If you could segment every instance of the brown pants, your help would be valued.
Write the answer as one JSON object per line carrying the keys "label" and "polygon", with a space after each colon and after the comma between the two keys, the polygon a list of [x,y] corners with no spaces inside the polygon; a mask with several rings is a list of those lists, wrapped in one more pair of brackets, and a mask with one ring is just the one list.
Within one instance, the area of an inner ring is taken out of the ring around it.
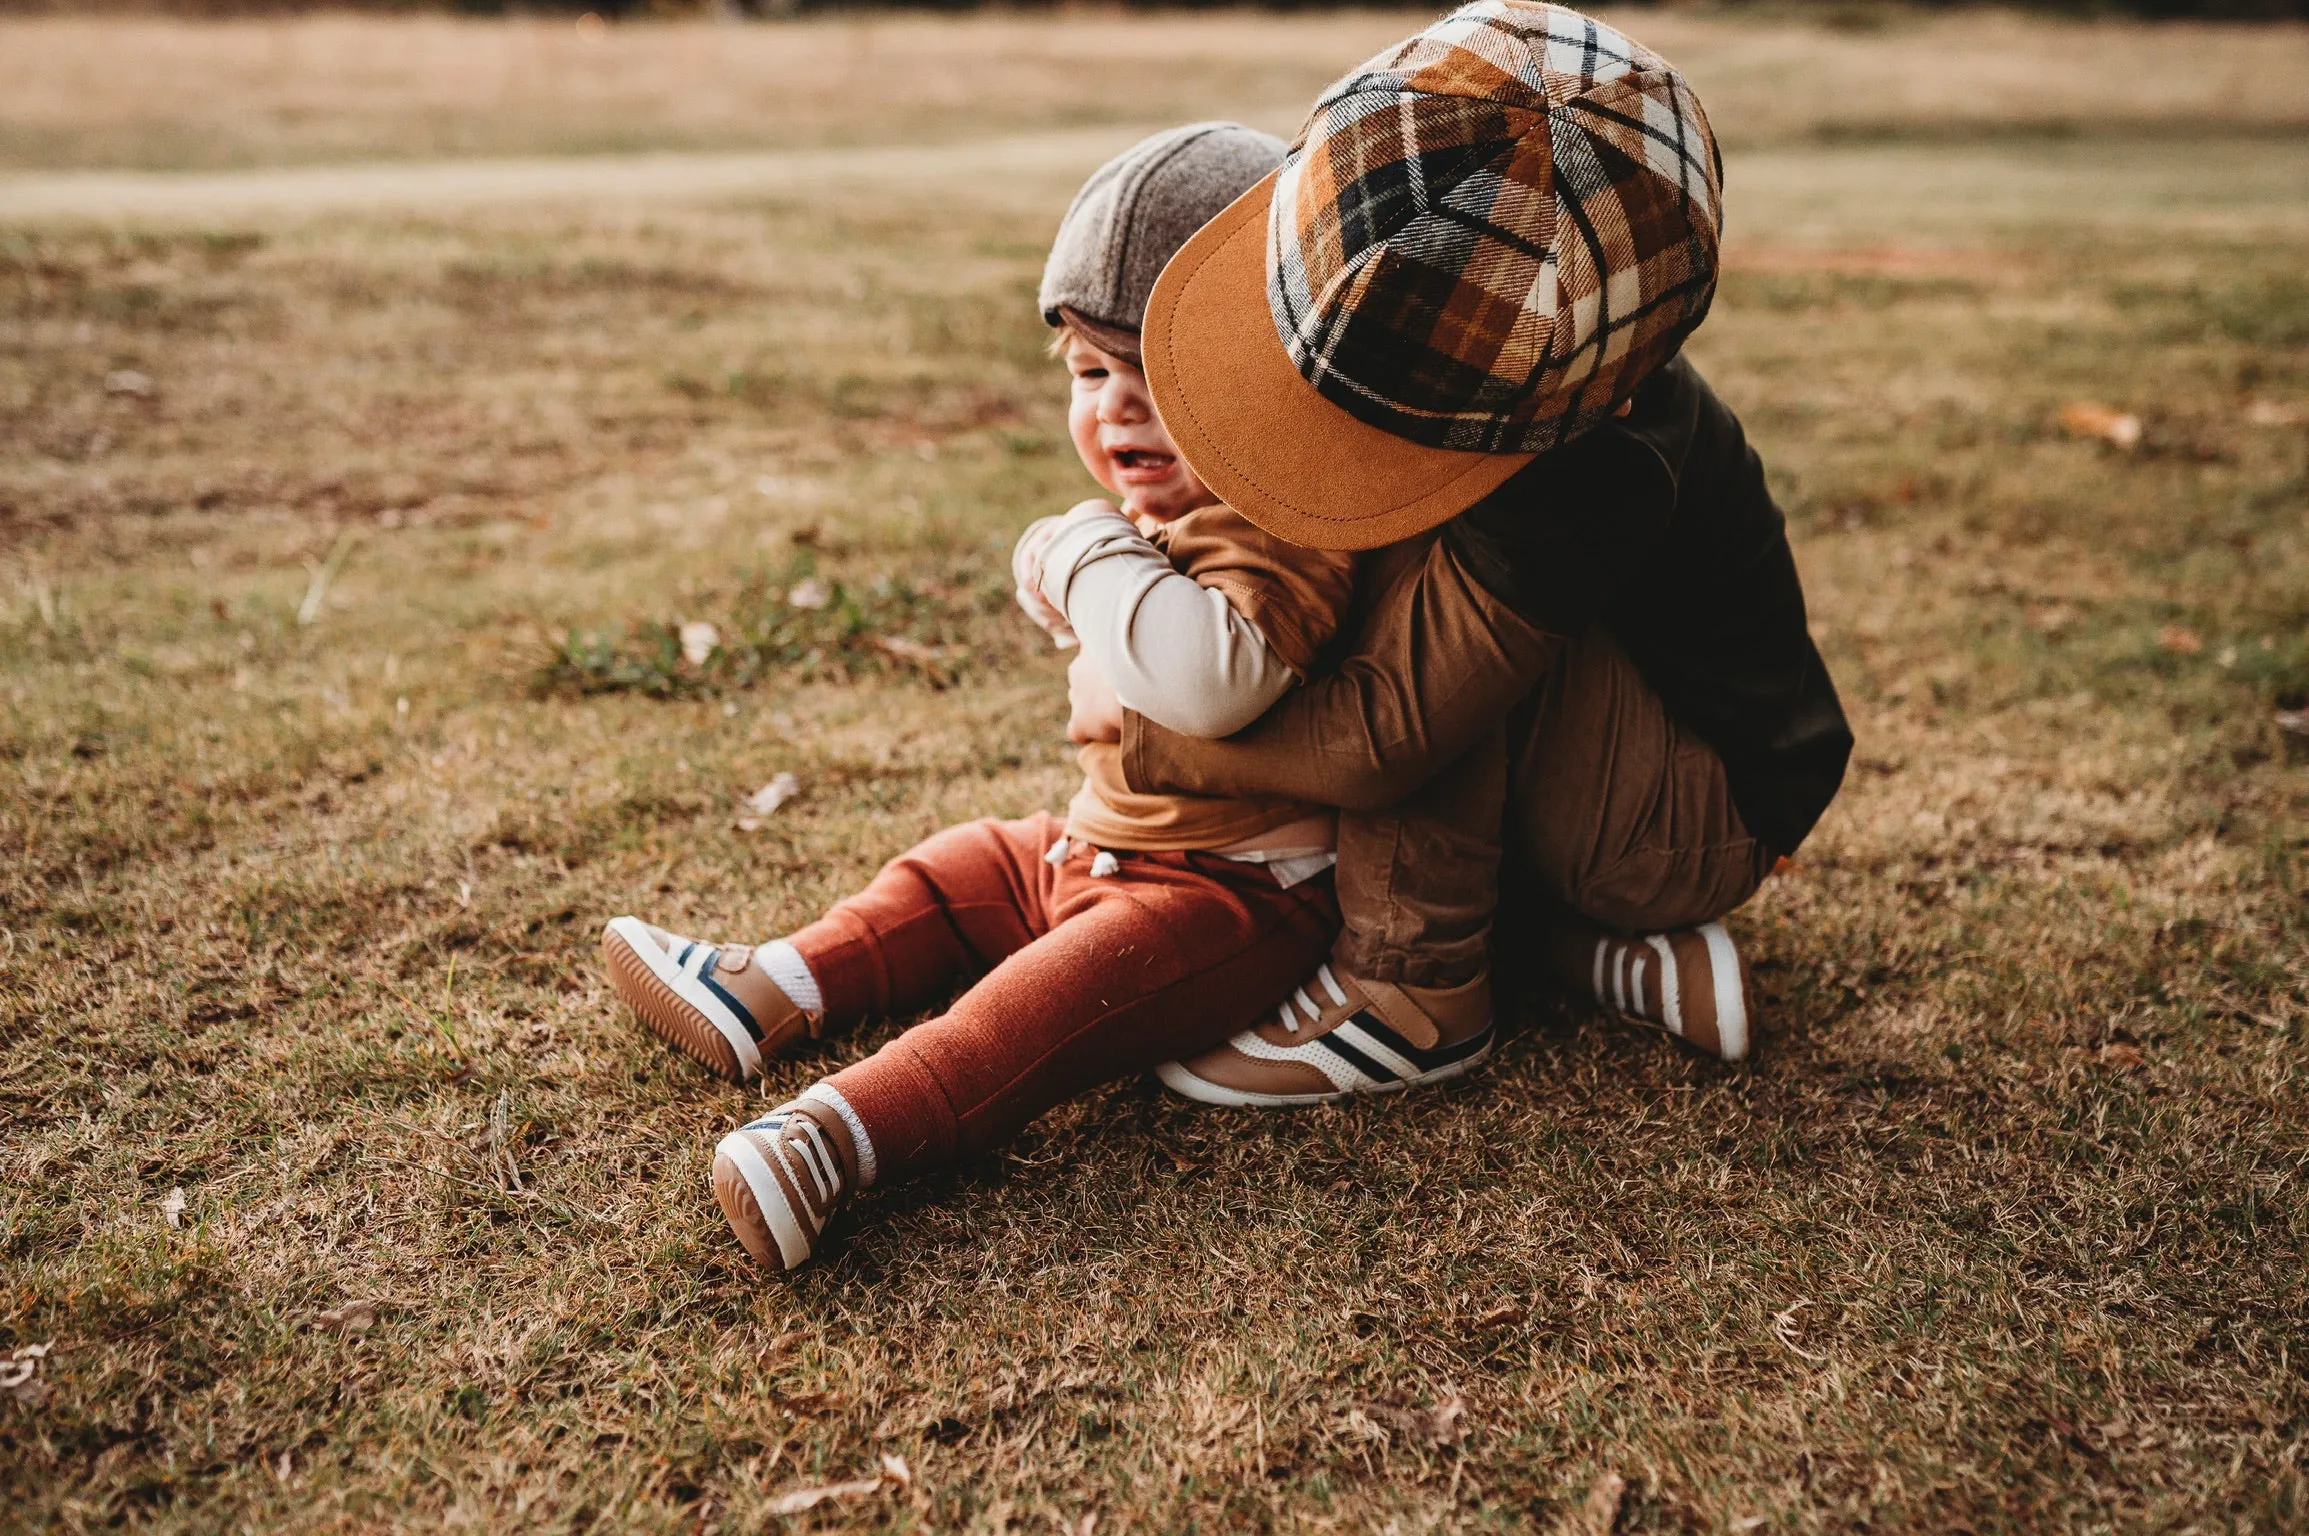
{"label": "brown pants", "polygon": [[1569,638],[1536,629],[1489,594],[1438,542],[1412,541],[1376,556],[1364,579],[1375,599],[1346,660],[1286,698],[1250,729],[1222,742],[1187,738],[1126,713],[1123,744],[1126,776],[1133,790],[1215,794],[1271,794],[1342,807],[1337,885],[1345,926],[1335,955],[1353,973],[1421,985],[1453,984],[1480,970],[1504,879],[1520,945],[1523,924],[1570,916],[1631,933],[1683,926],[1720,917],[1751,895],[1775,859],[1742,825],[1716,752],[1677,725],[1616,643],[1601,630]]}
{"label": "brown pants", "polygon": [[1214,1046],[1279,1005],[1322,961],[1338,921],[1329,879],[1320,877],[1283,890],[1265,869],[1200,853],[1129,853],[1110,877],[1090,874],[1097,849],[1080,844],[1057,866],[1045,861],[1062,824],[1044,813],[1016,822],[981,821],[948,828],[888,864],[864,890],[790,938],[821,987],[829,1024],[928,1007],[969,971],[988,971],[947,1009],[830,1079],[864,1121],[884,1181],[951,1164],[1005,1142],[1039,1114],[1094,1085]]}
{"label": "brown pants", "polygon": [[1334,957],[1353,974],[1420,985],[1455,985],[1484,968],[1504,880],[1511,923],[1519,928],[1559,913],[1628,933],[1683,927],[1720,917],[1754,894],[1775,856],[1747,832],[1732,801],[1723,764],[1710,747],[1679,728],[1609,634],[1596,630],[1566,643],[1552,671],[1510,714],[1506,722],[1413,795],[1389,810],[1341,815],[1337,888],[1344,923]]}

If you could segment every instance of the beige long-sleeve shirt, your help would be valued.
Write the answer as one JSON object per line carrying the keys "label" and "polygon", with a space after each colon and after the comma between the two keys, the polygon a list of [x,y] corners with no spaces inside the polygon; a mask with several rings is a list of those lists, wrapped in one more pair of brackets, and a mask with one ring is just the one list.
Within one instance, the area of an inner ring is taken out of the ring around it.
{"label": "beige long-sleeve shirt", "polygon": [[[1309,672],[1343,625],[1353,592],[1354,556],[1310,549],[1277,540],[1221,504],[1143,529],[1109,508],[1078,507],[1044,537],[1038,582],[1041,595],[1067,622],[1126,707],[1188,735],[1225,736],[1248,725]],[[1069,809],[1068,833],[1102,847],[1149,850],[1240,848],[1271,832],[1321,820],[1327,813],[1290,799],[1137,794],[1126,786],[1116,744],[1092,743],[1081,751],[1086,780]]]}

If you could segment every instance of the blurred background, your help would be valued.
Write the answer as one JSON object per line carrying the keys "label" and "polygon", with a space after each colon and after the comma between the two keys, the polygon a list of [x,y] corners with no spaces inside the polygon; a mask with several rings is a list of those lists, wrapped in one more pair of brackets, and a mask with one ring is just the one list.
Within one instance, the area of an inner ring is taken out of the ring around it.
{"label": "blurred background", "polygon": [[[2300,1530],[2306,1517],[2301,1064],[2309,991],[2309,35],[2296,0],[2053,9],[1767,4],[1608,11],[1692,76],[1727,150],[1722,292],[1689,350],[1764,455],[1860,745],[1843,796],[1790,871],[1732,921],[1755,964],[1763,1038],[1732,1071],[1564,999],[1525,999],[1497,1066],[1453,1091],[1285,1120],[1197,1112],[1130,1082],[1065,1109],[953,1185],[869,1198],[828,1261],[790,1287],[763,1287],[703,1194],[712,1140],[747,1109],[641,1037],[595,974],[594,936],[615,912],[738,939],[787,931],[938,825],[1058,804],[1072,781],[1060,659],[1010,609],[1006,554],[1019,526],[1091,492],[1063,434],[1064,381],[1031,298],[1048,239],[1081,176],[1147,130],[1219,115],[1289,133],[1324,84],[1430,17],[1396,9],[541,8],[0,5],[0,1270],[0,1504],[32,1526],[753,1528],[795,1487],[850,1486],[808,1518],[967,1529]],[[892,1033],[900,1019],[783,1068],[773,1100]]]}

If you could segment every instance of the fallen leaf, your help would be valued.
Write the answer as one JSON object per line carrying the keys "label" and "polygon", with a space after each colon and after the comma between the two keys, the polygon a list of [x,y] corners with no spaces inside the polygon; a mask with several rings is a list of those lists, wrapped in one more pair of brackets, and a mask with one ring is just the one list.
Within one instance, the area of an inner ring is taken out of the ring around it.
{"label": "fallen leaf", "polygon": [[167,1227],[180,1230],[187,1197],[181,1187],[173,1187],[160,1203],[160,1209]]}
{"label": "fallen leaf", "polygon": [[935,646],[897,636],[872,635],[868,637],[870,644],[894,658],[925,667],[937,667],[955,655],[955,647]]}
{"label": "fallen leaf", "polygon": [[2139,416],[2094,402],[2072,402],[2062,407],[2059,416],[2061,427],[2072,435],[2099,438],[2124,451],[2130,451],[2138,446],[2142,438],[2143,425]]}
{"label": "fallen leaf", "polygon": [[36,1406],[46,1397],[47,1385],[38,1375],[42,1363],[50,1355],[52,1346],[46,1342],[19,1346],[4,1359],[0,1359],[0,1392],[27,1406]]}
{"label": "fallen leaf", "polygon": [[1453,1444],[1465,1436],[1464,1422],[1465,1404],[1456,1392],[1447,1389],[1443,1398],[1425,1410],[1420,1428],[1422,1435],[1431,1443],[1439,1446]]}
{"label": "fallen leaf", "polygon": [[2159,646],[2170,652],[2183,655],[2197,655],[2203,650],[2203,641],[2195,632],[2181,625],[2165,625],[2159,632],[2157,638]]}
{"label": "fallen leaf", "polygon": [[891,658],[917,670],[935,687],[944,688],[952,685],[956,678],[951,664],[966,653],[962,646],[933,646],[899,636],[867,635],[867,642]]}
{"label": "fallen leaf", "polygon": [[[1452,1444],[1463,1438],[1465,1405],[1454,1389],[1446,1388],[1441,1399],[1425,1407],[1380,1404],[1372,1406],[1366,1420],[1377,1419],[1401,1438],[1417,1440],[1439,1446]],[[1387,1432],[1374,1427],[1372,1433],[1382,1436]]]}
{"label": "fallen leaf", "polygon": [[678,634],[685,662],[693,666],[702,666],[720,644],[720,632],[714,624],[704,621],[689,621],[679,625]]}
{"label": "fallen leaf", "polygon": [[1558,1527],[1560,1536],[1608,1536],[1616,1527],[1626,1489],[1624,1477],[1607,1471],[1595,1479],[1582,1506]]}
{"label": "fallen leaf", "polygon": [[832,600],[831,590],[824,582],[815,577],[808,577],[797,583],[787,592],[785,601],[790,607],[806,610],[819,610],[828,606]]}
{"label": "fallen leaf", "polygon": [[898,1454],[885,1452],[880,1455],[879,1459],[884,1477],[898,1486],[911,1486],[913,1479],[911,1469],[904,1457]]}
{"label": "fallen leaf", "polygon": [[2143,1064],[2145,1059],[2142,1053],[2136,1046],[2122,1042],[2115,1042],[2103,1047],[2100,1052],[2101,1059],[2111,1065],[2126,1068],[2138,1067]]}
{"label": "fallen leaf", "polygon": [[2301,407],[2270,400],[2256,400],[2246,408],[2246,420],[2254,426],[2277,427],[2296,425],[2309,419],[2309,411]]}
{"label": "fallen leaf", "polygon": [[364,1334],[374,1326],[377,1320],[380,1303],[374,1300],[358,1300],[319,1314],[314,1318],[314,1325],[322,1330],[352,1335]]}
{"label": "fallen leaf", "polygon": [[800,794],[801,786],[797,776],[790,772],[781,772],[747,798],[746,805],[753,815],[739,817],[736,824],[741,831],[757,831],[765,819]]}
{"label": "fallen leaf", "polygon": [[2065,603],[2056,601],[2030,607],[2026,621],[2040,633],[2057,637],[2068,629],[2078,618],[2078,611]]}
{"label": "fallen leaf", "polygon": [[132,396],[142,398],[150,396],[154,390],[154,381],[150,376],[135,370],[122,369],[108,373],[103,383],[108,394]]}
{"label": "fallen leaf", "polygon": [[1792,1352],[1801,1358],[1815,1363],[1824,1362],[1828,1357],[1824,1354],[1808,1351],[1795,1342],[1793,1335],[1796,1314],[1812,1304],[1807,1300],[1799,1300],[1773,1318],[1770,1326],[1774,1337]]}
{"label": "fallen leaf", "polygon": [[860,1497],[880,1491],[884,1481],[877,1477],[808,1488],[791,1490],[770,1500],[767,1506],[768,1513],[781,1516],[802,1513],[828,1501]]}
{"label": "fallen leaf", "polygon": [[2309,738],[2309,708],[2298,710],[2280,710],[2273,715],[2274,722],[2280,731],[2292,736]]}

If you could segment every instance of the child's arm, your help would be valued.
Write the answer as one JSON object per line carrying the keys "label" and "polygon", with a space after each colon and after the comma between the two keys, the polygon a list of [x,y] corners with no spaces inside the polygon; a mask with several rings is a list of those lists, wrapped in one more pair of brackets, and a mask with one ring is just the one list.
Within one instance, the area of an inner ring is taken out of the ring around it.
{"label": "child's arm", "polygon": [[1217,586],[1206,586],[1181,573],[1135,526],[1106,503],[1086,502],[1069,513],[1044,540],[1030,586],[1064,619],[1124,706],[1183,735],[1211,738],[1229,736],[1258,718],[1300,679],[1258,628]]}

